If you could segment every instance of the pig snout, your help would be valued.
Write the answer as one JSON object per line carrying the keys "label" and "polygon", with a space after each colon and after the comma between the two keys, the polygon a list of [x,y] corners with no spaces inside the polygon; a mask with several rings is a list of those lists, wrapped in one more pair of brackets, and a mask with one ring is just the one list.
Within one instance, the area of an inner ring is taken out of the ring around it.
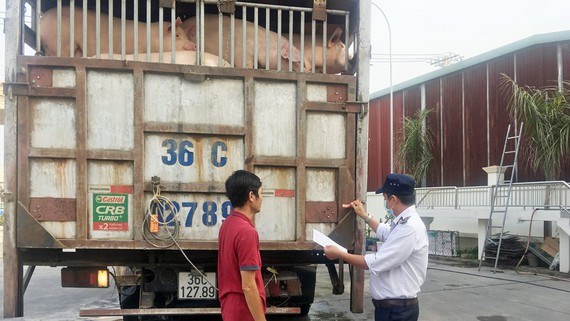
{"label": "pig snout", "polygon": [[188,40],[188,42],[183,45],[183,49],[189,51],[196,51],[196,44]]}

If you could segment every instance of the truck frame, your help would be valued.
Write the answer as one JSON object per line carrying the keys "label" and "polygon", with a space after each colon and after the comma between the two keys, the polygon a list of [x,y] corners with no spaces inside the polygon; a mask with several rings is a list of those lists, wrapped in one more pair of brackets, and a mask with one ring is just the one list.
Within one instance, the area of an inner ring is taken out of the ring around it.
{"label": "truck frame", "polygon": [[[344,26],[346,43],[355,52],[352,67],[341,74],[306,72],[267,70],[201,66],[204,46],[197,42],[197,65],[189,65],[78,57],[49,57],[30,53],[42,52],[38,30],[42,4],[51,3],[62,9],[77,2],[6,0],[5,166],[4,211],[4,318],[24,316],[24,293],[36,266],[61,266],[66,273],[110,269],[120,295],[121,310],[81,310],[80,316],[123,315],[126,321],[149,317],[220,313],[216,295],[210,296],[206,290],[216,285],[203,283],[204,296],[181,294],[180,280],[201,282],[217,270],[217,230],[231,207],[224,195],[224,180],[236,169],[247,169],[261,177],[265,191],[262,211],[256,220],[268,294],[268,313],[307,313],[314,297],[317,264],[327,265],[335,294],[344,292],[344,262],[330,262],[312,239],[312,228],[326,233],[353,253],[364,253],[364,223],[343,207],[341,203],[366,196],[368,121],[368,72],[370,48],[370,0],[333,1],[256,1],[246,2],[201,0],[183,1],[159,1],[159,22],[164,22],[163,11],[171,10],[173,22],[177,6],[192,5],[198,18],[214,7],[235,7],[235,13],[253,14],[279,12],[278,30],[305,30],[287,23],[300,16],[303,24],[321,25],[326,40],[327,22]],[[363,311],[364,271],[350,267],[350,309],[357,314]],[[31,12],[31,22],[26,21],[26,12]],[[150,232],[156,223],[158,232]],[[114,1],[124,6],[126,1]]]}

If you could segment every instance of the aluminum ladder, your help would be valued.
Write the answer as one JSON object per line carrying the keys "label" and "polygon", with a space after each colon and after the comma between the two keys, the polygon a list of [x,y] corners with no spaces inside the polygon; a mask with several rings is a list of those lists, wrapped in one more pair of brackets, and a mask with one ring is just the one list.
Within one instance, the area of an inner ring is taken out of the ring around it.
{"label": "aluminum ladder", "polygon": [[[509,207],[513,181],[517,178],[517,162],[521,136],[524,123],[521,122],[517,132],[516,127],[513,131],[514,135],[511,137],[511,125],[508,126],[502,155],[499,170],[497,177],[497,181],[493,188],[490,214],[486,229],[486,234],[483,251],[479,260],[479,271],[485,258],[495,259],[493,272],[495,273],[497,268],[504,232],[505,223]],[[486,256],[486,250],[491,243],[497,246],[496,256]],[[493,219],[502,214],[502,225],[493,225]],[[502,172],[510,179],[500,182]],[[498,233],[499,238],[497,243],[492,237]],[[512,161],[507,160],[512,158]]]}

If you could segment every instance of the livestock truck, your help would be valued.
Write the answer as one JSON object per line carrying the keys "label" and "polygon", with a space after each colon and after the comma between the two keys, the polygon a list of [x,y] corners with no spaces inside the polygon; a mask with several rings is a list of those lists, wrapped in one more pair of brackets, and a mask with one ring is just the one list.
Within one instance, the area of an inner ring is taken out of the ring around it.
{"label": "livestock truck", "polygon": [[[317,265],[327,266],[334,294],[344,292],[344,263],[328,261],[313,239],[313,229],[323,232],[354,253],[363,253],[364,224],[340,204],[365,195],[368,126],[369,0],[259,1],[248,2],[199,0],[185,1],[87,1],[7,0],[5,25],[6,51],[5,113],[4,262],[4,318],[24,316],[24,293],[36,266],[61,267],[61,285],[68,287],[106,287],[112,278],[118,291],[121,309],[80,310],[79,316],[117,315],[132,320],[219,313],[216,287],[217,237],[220,226],[232,209],[225,195],[224,181],[234,170],[245,169],[256,173],[263,182],[264,204],[254,223],[259,234],[269,314],[307,314],[314,297]],[[356,313],[363,311],[364,271],[350,268],[350,309]],[[186,36],[195,44],[194,50],[180,52],[175,43]],[[179,35],[177,18],[194,22],[192,32]],[[343,69],[334,71],[327,59],[334,49]],[[340,28],[342,35],[334,46],[328,37]],[[207,19],[217,19],[216,23],[224,32],[214,31]],[[284,47],[298,49],[299,56],[280,51]],[[93,41],[97,42],[94,56],[87,54]],[[49,9],[57,24],[47,24]],[[218,51],[212,52],[210,41],[218,42]],[[277,66],[266,63],[277,55]],[[147,46],[136,46],[146,40]]]}

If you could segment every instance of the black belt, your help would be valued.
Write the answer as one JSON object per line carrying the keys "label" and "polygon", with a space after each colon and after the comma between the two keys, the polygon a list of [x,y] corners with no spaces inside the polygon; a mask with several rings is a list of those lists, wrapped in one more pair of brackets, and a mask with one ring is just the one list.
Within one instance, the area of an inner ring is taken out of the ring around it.
{"label": "black belt", "polygon": [[380,307],[385,308],[389,308],[395,306],[408,306],[418,304],[418,300],[417,298],[413,298],[411,299],[388,299],[378,300],[372,299],[372,300],[374,307],[378,308]]}

